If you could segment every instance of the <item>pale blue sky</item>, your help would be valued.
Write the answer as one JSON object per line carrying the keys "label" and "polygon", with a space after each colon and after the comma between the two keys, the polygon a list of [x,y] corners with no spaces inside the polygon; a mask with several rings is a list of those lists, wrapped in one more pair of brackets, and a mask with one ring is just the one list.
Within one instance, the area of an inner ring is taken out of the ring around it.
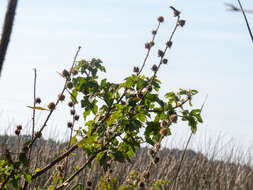
{"label": "pale blue sky", "polygon": [[[79,45],[83,47],[79,57],[87,59],[94,57],[102,59],[107,69],[107,76],[114,81],[120,81],[132,72],[132,67],[141,64],[145,54],[144,43],[152,38],[151,33],[157,23],[156,18],[161,15],[165,17],[165,21],[162,25],[157,39],[156,48],[163,48],[175,21],[171,11],[168,7],[172,5],[182,11],[182,16],[187,22],[184,28],[180,29],[175,35],[173,47],[167,54],[169,64],[163,67],[158,75],[163,82],[163,87],[161,94],[167,91],[182,88],[193,88],[199,90],[200,94],[195,99],[195,105],[200,107],[207,93],[209,97],[205,109],[203,110],[204,122],[195,138],[200,138],[204,134],[216,136],[222,132],[228,138],[233,138],[245,147],[253,145],[253,120],[252,113],[253,101],[252,97],[253,89],[252,83],[253,79],[252,51],[253,47],[241,13],[227,11],[223,1],[215,0],[210,1],[196,0],[192,2],[180,0],[175,1],[153,0],[129,0],[125,1],[113,0],[91,0],[87,1],[79,0],[71,1],[67,0],[21,1],[18,6],[14,29],[0,81],[1,90],[0,97],[0,111],[1,125],[0,134],[5,131],[6,126],[13,125],[20,123],[25,124],[30,121],[32,111],[25,107],[32,104],[33,90],[33,67],[38,69],[38,94],[42,99],[42,105],[46,105],[49,101],[54,100],[62,87],[63,81],[56,71],[61,71],[65,68],[70,66],[75,52]],[[65,124],[70,116],[61,112],[61,106],[55,115],[55,119],[48,124],[48,128],[61,129],[55,136],[59,137],[65,133]],[[176,135],[189,134],[188,127],[177,125],[173,130]],[[145,71],[149,76],[151,64],[158,62],[155,49],[153,50],[152,56]],[[2,27],[7,0],[0,3],[0,23]],[[253,9],[253,2],[249,0],[241,0],[244,6]],[[249,21],[253,28],[253,15],[248,15]],[[231,3],[236,4],[236,0],[232,1],[226,0]]]}

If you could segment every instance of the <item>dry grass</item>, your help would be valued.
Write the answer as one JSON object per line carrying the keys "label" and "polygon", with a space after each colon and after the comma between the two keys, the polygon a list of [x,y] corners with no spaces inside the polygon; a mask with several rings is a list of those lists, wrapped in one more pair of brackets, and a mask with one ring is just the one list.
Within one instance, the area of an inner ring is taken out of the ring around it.
{"label": "dry grass", "polygon": [[[189,149],[186,153],[185,158],[177,179],[175,189],[179,190],[208,189],[223,190],[227,189],[246,190],[253,190],[253,167],[249,164],[243,164],[231,162],[233,155],[233,149],[230,155],[222,161],[217,161],[214,157],[211,159],[207,159],[207,157],[201,153],[197,153]],[[160,160],[151,171],[151,174],[149,183],[151,184],[154,179],[167,179],[172,182],[179,166],[179,161],[183,151],[176,149],[167,149],[163,148],[159,154]],[[32,166],[34,169],[38,166],[45,166],[48,162],[58,155],[64,146],[64,144],[57,143],[51,140],[47,141],[39,140],[36,144],[32,153]],[[148,148],[141,148],[133,160],[133,164],[127,164],[117,163],[112,166],[113,171],[112,175],[117,178],[120,184],[124,184],[130,171],[135,170],[141,172],[145,170],[150,161],[149,157],[147,153]],[[72,184],[84,184],[90,179],[93,183],[93,189],[97,189],[96,186],[97,182],[104,173],[103,169],[99,165],[95,165],[92,172],[92,169],[86,168]],[[70,157],[68,168],[68,172],[72,171],[73,167],[82,163],[86,159],[81,150],[76,150],[76,156]],[[13,139],[1,137],[1,143],[10,147],[13,152],[17,151],[18,145],[17,147],[18,139],[13,137]],[[37,179],[29,189],[34,189],[35,186],[43,187],[50,177],[52,170]],[[169,185],[164,189],[169,189],[171,185]],[[22,138],[20,143],[22,144]]]}

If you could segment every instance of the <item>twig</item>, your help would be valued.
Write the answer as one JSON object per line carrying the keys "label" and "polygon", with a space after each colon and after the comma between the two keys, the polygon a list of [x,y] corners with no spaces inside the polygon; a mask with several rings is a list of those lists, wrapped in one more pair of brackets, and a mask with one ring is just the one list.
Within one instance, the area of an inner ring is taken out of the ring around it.
{"label": "twig", "polygon": [[78,143],[76,143],[76,144],[72,146],[69,150],[54,160],[39,171],[35,173],[32,175],[32,179],[34,179],[38,177],[44,173],[52,167],[57,163],[64,159],[67,156],[72,152],[78,148]]}
{"label": "twig", "polygon": [[77,171],[60,185],[54,190],[58,190],[61,189],[65,186],[68,186],[69,184],[74,178],[76,176],[90,163],[91,163],[96,156],[96,154],[92,156],[77,170]]}
{"label": "twig", "polygon": [[[38,132],[41,133],[42,131],[46,126],[48,121],[52,114],[55,109],[52,110],[51,109],[46,119]],[[75,63],[79,52],[81,48],[80,46],[79,46],[77,51],[74,57],[74,58],[70,71],[73,69]],[[38,137],[39,136],[35,136],[32,140],[29,145],[29,148],[31,148],[31,147]],[[67,80],[66,80],[63,88],[61,94],[60,92],[60,96],[63,95],[64,91],[65,93],[66,87]],[[58,98],[55,104],[55,107],[57,107],[57,106],[60,101],[60,99]]]}
{"label": "twig", "polygon": [[250,36],[253,43],[253,37],[249,24],[244,10],[241,4],[240,0],[238,0],[239,5],[241,9],[246,23],[248,30]]}
{"label": "twig", "polygon": [[[176,184],[176,181],[180,170],[182,165],[183,160],[185,156],[185,154],[189,144],[193,134],[192,131],[190,135],[188,138],[187,143],[185,147],[180,161],[179,166],[176,173],[173,183],[171,190],[173,190]],[[200,112],[201,113],[207,100],[208,96],[207,94],[205,98],[205,99],[201,107]]]}
{"label": "twig", "polygon": [[12,31],[15,14],[15,12],[17,4],[17,0],[9,0],[7,9],[4,22],[2,36],[1,35],[0,50],[0,75],[1,77],[1,73],[3,65],[3,64],[7,50],[11,34]]}

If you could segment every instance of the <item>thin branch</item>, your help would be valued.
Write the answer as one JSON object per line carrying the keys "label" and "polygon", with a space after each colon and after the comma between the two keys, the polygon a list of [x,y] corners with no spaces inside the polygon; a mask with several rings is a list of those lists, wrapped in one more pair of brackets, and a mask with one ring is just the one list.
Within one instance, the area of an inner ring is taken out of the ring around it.
{"label": "thin branch", "polygon": [[[52,110],[51,109],[46,119],[38,132],[41,133],[44,128],[46,127],[48,121],[55,109]],[[76,61],[78,55],[81,48],[80,46],[79,46],[77,51],[74,57],[74,58],[70,71],[72,70]],[[31,147],[38,137],[39,136],[35,136],[32,140],[29,145],[29,148],[31,148]],[[66,89],[67,78],[64,85],[64,86],[61,93],[60,92],[60,96],[63,95]],[[57,106],[60,101],[60,99],[58,98],[55,104],[55,107],[57,107]]]}
{"label": "thin branch", "polygon": [[78,148],[78,143],[76,143],[76,144],[72,146],[69,150],[54,160],[46,166],[39,171],[32,175],[32,179],[36,178],[43,174],[44,173],[52,167],[57,163],[64,159],[66,157],[72,152]]}
{"label": "thin branch", "polygon": [[[173,183],[172,187],[171,189],[173,190],[176,184],[176,180],[177,178],[182,165],[183,159],[184,161],[185,154],[189,144],[193,134],[192,131],[190,135],[188,138],[187,143],[185,147],[180,161],[179,166],[176,173]],[[207,100],[208,96],[207,94],[205,98],[205,99],[201,107],[200,112],[201,113]]]}
{"label": "thin branch", "polygon": [[[227,10],[232,11],[234,11],[239,12],[243,10],[238,7],[234,5],[229,3],[226,3],[224,4],[230,8]],[[251,13],[252,15],[253,11],[253,10],[247,9],[243,9],[245,13]]]}
{"label": "thin branch", "polygon": [[253,43],[253,37],[249,24],[244,10],[241,4],[240,0],[238,0],[239,5],[241,9],[246,23],[248,31],[252,41]]}
{"label": "thin branch", "polygon": [[13,26],[15,15],[15,13],[17,5],[17,0],[9,0],[7,9],[4,22],[2,36],[1,35],[0,50],[0,75],[1,77],[1,73],[3,66],[3,64],[7,50],[11,34]]}

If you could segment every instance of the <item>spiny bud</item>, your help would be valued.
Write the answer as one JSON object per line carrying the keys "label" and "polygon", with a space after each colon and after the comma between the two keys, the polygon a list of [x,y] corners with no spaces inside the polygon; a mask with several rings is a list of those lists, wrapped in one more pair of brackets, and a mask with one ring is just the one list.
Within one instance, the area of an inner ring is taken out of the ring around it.
{"label": "spiny bud", "polygon": [[150,92],[151,92],[153,88],[151,84],[150,83],[147,87],[147,91]]}
{"label": "spiny bud", "polygon": [[153,149],[149,149],[148,152],[150,156],[153,156],[154,152],[154,150]]}
{"label": "spiny bud", "polygon": [[73,107],[73,105],[74,105],[72,101],[71,100],[68,104],[69,107]]}
{"label": "spiny bud", "polygon": [[154,160],[154,164],[157,164],[159,161],[160,160],[159,157],[155,157]]}
{"label": "spiny bud", "polygon": [[87,181],[86,185],[90,187],[91,185],[92,187],[92,182],[91,181]]}
{"label": "spiny bud", "polygon": [[145,47],[146,49],[150,49],[151,46],[150,43],[145,43]]}
{"label": "spiny bud", "polygon": [[167,121],[163,120],[162,120],[160,124],[161,129],[162,128],[165,127],[169,126],[168,125]]}
{"label": "spiny bud", "polygon": [[156,35],[157,33],[156,29],[155,31],[154,29],[152,32],[152,35]]}
{"label": "spiny bud", "polygon": [[142,176],[144,179],[148,179],[150,175],[149,171],[145,170],[144,170],[142,174]]}
{"label": "spiny bud", "polygon": [[138,73],[139,72],[139,68],[135,66],[133,70],[134,73]]}
{"label": "spiny bud", "polygon": [[181,12],[176,9],[172,6],[169,7],[173,10],[173,12],[175,17],[179,16]]}
{"label": "spiny bud", "polygon": [[171,120],[169,121],[176,123],[177,121],[177,114],[174,114],[170,115],[169,119]]}
{"label": "spiny bud", "polygon": [[73,83],[70,81],[69,80],[66,84],[66,87],[70,89],[74,88],[73,87]]}
{"label": "spiny bud", "polygon": [[158,52],[158,57],[163,57],[164,56],[164,52],[163,51],[159,49]]}
{"label": "spiny bud", "polygon": [[140,90],[137,95],[138,98],[142,99],[143,98],[143,94]]}
{"label": "spiny bud", "polygon": [[160,16],[157,18],[158,22],[162,22],[160,23],[164,22],[164,17],[162,16]]}
{"label": "spiny bud", "polygon": [[22,125],[17,125],[16,129],[17,127],[17,129],[22,130]]}
{"label": "spiny bud", "polygon": [[172,41],[167,41],[166,44],[167,47],[171,48],[171,47],[173,43]]}
{"label": "spiny bud", "polygon": [[151,47],[155,45],[154,41],[152,41],[148,44],[150,44],[150,48]]}
{"label": "spiny bud", "polygon": [[78,71],[77,70],[73,68],[71,71],[71,74],[74,76],[78,74]]}
{"label": "spiny bud", "polygon": [[73,127],[73,123],[72,122],[68,122],[67,124],[68,128],[72,128]]}
{"label": "spiny bud", "polygon": [[21,131],[18,129],[16,129],[15,132],[16,135],[19,136]]}
{"label": "spiny bud", "polygon": [[141,188],[145,188],[145,182],[141,181],[138,183],[138,187]]}
{"label": "spiny bud", "polygon": [[36,131],[38,132],[35,132],[35,136],[38,138],[39,138],[43,135],[42,134],[40,131]]}
{"label": "spiny bud", "polygon": [[38,96],[35,100],[36,105],[37,104],[40,104],[41,102],[41,100]]}
{"label": "spiny bud", "polygon": [[71,109],[70,112],[71,115],[74,115],[75,114],[75,110],[73,109]]}
{"label": "spiny bud", "polygon": [[49,111],[50,110],[54,110],[56,106],[54,102],[52,102],[48,104]]}
{"label": "spiny bud", "polygon": [[78,121],[79,119],[79,115],[75,115],[74,118],[74,120]]}
{"label": "spiny bud", "polygon": [[182,28],[185,24],[187,22],[184,20],[179,20],[178,23]]}
{"label": "spiny bud", "polygon": [[63,166],[61,165],[56,165],[56,170],[61,171],[59,172],[63,172]]}
{"label": "spiny bud", "polygon": [[62,71],[62,76],[66,78],[70,75],[68,71],[65,69]]}
{"label": "spiny bud", "polygon": [[154,64],[151,69],[153,70],[151,71],[157,72],[158,70],[158,69],[157,65]]}
{"label": "spiny bud", "polygon": [[65,99],[65,95],[61,94],[60,95],[59,93],[58,98],[60,101],[64,101]]}
{"label": "spiny bud", "polygon": [[163,59],[162,62],[163,64],[167,64],[168,62],[168,60],[167,59]]}

